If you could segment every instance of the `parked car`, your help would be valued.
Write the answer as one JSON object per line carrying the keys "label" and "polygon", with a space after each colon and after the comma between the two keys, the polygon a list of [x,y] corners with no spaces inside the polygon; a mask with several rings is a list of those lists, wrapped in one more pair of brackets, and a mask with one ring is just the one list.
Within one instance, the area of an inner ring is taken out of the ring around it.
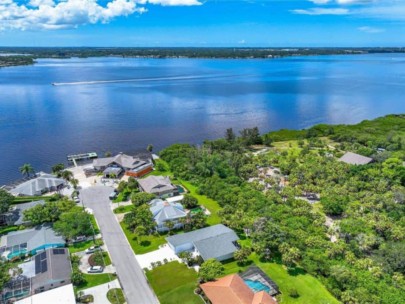
{"label": "parked car", "polygon": [[89,273],[102,273],[104,269],[104,267],[100,266],[92,266],[88,268],[87,271]]}
{"label": "parked car", "polygon": [[87,237],[85,236],[77,236],[74,240],[73,238],[73,243],[75,243],[82,242],[87,240]]}
{"label": "parked car", "polygon": [[101,249],[100,246],[93,246],[85,250],[85,253],[88,254],[96,252],[96,251]]}
{"label": "parked car", "polygon": [[117,197],[117,192],[113,191],[115,192],[113,192],[109,195],[109,199],[112,200],[116,199]]}

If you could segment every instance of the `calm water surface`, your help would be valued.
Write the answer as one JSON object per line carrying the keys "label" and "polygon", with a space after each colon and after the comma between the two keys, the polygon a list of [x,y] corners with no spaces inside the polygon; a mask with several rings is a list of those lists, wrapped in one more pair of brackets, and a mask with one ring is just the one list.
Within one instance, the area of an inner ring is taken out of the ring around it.
{"label": "calm water surface", "polygon": [[[383,55],[337,56],[320,56],[262,60],[145,59],[100,58],[59,60],[39,60],[36,65],[0,69],[0,184],[19,178],[18,167],[28,161],[38,170],[49,170],[51,165],[66,160],[66,154],[95,151],[101,153],[107,151],[131,153],[153,143],[156,151],[175,142],[199,143],[204,140],[223,136],[225,129],[231,127],[235,129],[258,126],[262,132],[282,128],[305,128],[318,123],[353,123],[391,113],[405,113],[405,55]],[[54,87],[52,83],[66,83]]]}

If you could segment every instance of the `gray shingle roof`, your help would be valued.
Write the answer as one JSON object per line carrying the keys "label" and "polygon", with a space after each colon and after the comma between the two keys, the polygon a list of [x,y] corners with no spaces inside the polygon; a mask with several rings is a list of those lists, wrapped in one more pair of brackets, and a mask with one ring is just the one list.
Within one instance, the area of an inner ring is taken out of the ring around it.
{"label": "gray shingle roof", "polygon": [[171,244],[176,247],[184,244],[191,243],[195,243],[199,241],[215,237],[226,234],[234,234],[238,240],[238,238],[233,230],[221,224],[216,225],[212,226],[193,231],[182,234],[167,237],[166,240]]}
{"label": "gray shingle roof", "polygon": [[348,152],[344,154],[339,160],[348,164],[357,165],[363,165],[371,163],[373,160],[372,158],[366,157],[355,153],[349,152]]}
{"label": "gray shingle roof", "polygon": [[15,205],[13,206],[15,210],[10,211],[8,214],[9,218],[10,217],[8,221],[12,222],[15,225],[20,225],[25,223],[27,222],[23,220],[23,212],[26,210],[36,206],[37,205],[41,205],[45,204],[45,201],[41,200],[37,201],[32,202]]}
{"label": "gray shingle roof", "polygon": [[96,167],[105,167],[115,163],[119,165],[127,170],[133,169],[147,164],[149,163],[139,158],[120,153],[120,154],[117,155],[113,157],[102,158],[96,159],[93,160],[93,166]]}
{"label": "gray shingle roof", "polygon": [[230,254],[234,253],[238,248],[233,243],[239,239],[235,232],[231,231],[220,235],[208,238],[198,241],[194,242],[194,246],[198,251],[203,259],[206,260],[212,258],[218,258]]}
{"label": "gray shingle roof", "polygon": [[[40,258],[40,260],[45,261],[46,265],[45,270],[41,269],[42,265],[36,263],[35,268],[35,272],[36,274],[32,281],[32,289],[35,290],[35,289],[50,283],[70,280],[71,272],[72,270],[69,256],[67,248],[59,248],[57,249],[48,249],[43,253],[37,254],[34,258],[34,260]],[[44,256],[46,255],[46,258],[44,259],[39,256],[41,254]]]}
{"label": "gray shingle roof", "polygon": [[11,232],[3,237],[2,235],[1,245],[9,247],[24,244],[22,243],[27,243],[27,250],[30,251],[47,244],[65,244],[63,237],[56,235],[54,231],[51,227],[47,225],[42,226],[38,226],[32,229],[28,229],[19,231]]}
{"label": "gray shingle roof", "polygon": [[175,190],[176,188],[171,182],[169,177],[159,176],[148,176],[148,177],[138,180],[138,182],[141,187],[145,192],[152,193],[159,193],[164,191],[168,191]]}
{"label": "gray shingle roof", "polygon": [[9,191],[15,195],[22,195],[33,196],[52,188],[56,188],[60,186],[65,184],[65,181],[62,179],[50,174],[40,173],[37,176],[37,177],[22,183]]}
{"label": "gray shingle roof", "polygon": [[158,225],[162,224],[166,221],[171,220],[176,220],[180,218],[182,218],[186,216],[186,212],[184,212],[184,210],[183,206],[179,203],[172,203],[158,199],[154,199],[149,203],[151,212],[152,212],[154,219],[157,224]]}

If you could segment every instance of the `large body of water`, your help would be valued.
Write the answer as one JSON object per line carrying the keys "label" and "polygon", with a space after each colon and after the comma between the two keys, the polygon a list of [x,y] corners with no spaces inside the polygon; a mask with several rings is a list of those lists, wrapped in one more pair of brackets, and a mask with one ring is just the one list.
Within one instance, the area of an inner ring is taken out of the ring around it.
{"label": "large body of water", "polygon": [[142,59],[103,58],[56,60],[40,60],[35,65],[0,69],[0,185],[20,177],[18,167],[27,162],[32,164],[36,170],[48,170],[52,164],[65,161],[67,154],[93,151],[132,152],[153,144],[156,150],[177,142],[199,143],[205,139],[211,139],[223,136],[225,129],[231,127],[235,129],[258,126],[262,132],[283,128],[302,129],[318,123],[353,123],[391,113],[405,113],[405,54],[382,55],[328,56],[301,57],[266,60]]}

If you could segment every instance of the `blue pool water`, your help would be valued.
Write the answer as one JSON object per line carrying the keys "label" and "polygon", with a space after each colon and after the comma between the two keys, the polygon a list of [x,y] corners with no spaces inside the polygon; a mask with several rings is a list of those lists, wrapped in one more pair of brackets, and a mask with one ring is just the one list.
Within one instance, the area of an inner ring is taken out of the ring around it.
{"label": "blue pool water", "polygon": [[245,282],[254,293],[262,291],[269,293],[271,289],[267,286],[258,281],[254,281],[250,280],[246,279],[248,280],[244,280]]}

